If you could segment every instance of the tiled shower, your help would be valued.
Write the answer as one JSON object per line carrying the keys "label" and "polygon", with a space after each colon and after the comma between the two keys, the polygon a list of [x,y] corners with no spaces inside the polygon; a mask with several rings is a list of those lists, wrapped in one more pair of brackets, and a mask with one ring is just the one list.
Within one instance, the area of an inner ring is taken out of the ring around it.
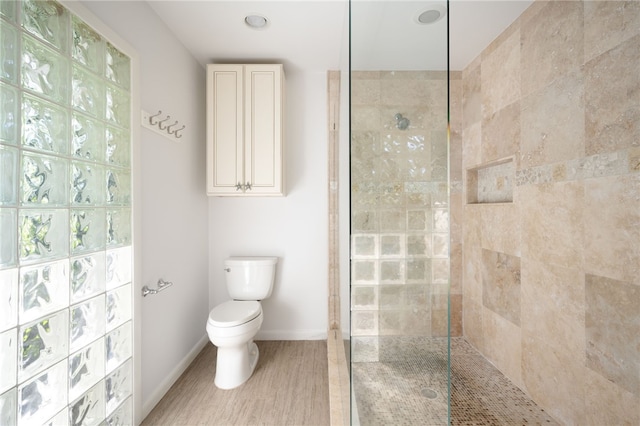
{"label": "tiled shower", "polygon": [[[640,3],[635,1],[536,1],[466,68],[449,74],[450,105],[449,176],[439,166],[437,154],[446,148],[446,127],[431,128],[426,104],[438,111],[446,106],[436,93],[446,89],[446,80],[429,71],[369,71],[352,73],[352,243],[352,362],[368,363],[402,357],[397,348],[416,349],[407,341],[413,336],[446,336],[447,302],[449,306],[451,336],[461,336],[560,424],[640,424],[640,106]],[[398,129],[394,117],[398,112],[412,121],[407,131]],[[447,263],[446,275],[438,266]]]}

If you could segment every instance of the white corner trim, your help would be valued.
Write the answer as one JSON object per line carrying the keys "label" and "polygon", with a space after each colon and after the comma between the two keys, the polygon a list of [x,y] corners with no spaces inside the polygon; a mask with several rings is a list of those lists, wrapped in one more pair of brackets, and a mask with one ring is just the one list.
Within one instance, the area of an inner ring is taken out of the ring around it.
{"label": "white corner trim", "polygon": [[152,393],[147,401],[143,401],[142,414],[143,414],[142,419],[146,418],[153,409],[160,401],[179,378],[209,342],[208,334],[205,334],[201,339],[182,360],[160,384],[154,392]]}

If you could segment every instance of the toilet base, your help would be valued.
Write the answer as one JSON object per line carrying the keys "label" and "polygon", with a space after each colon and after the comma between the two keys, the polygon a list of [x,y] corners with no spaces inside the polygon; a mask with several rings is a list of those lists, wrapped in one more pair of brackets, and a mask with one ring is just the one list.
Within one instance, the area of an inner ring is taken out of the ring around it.
{"label": "toilet base", "polygon": [[257,364],[259,356],[259,351],[257,346],[252,339],[249,343],[233,347],[217,347],[216,373],[214,383],[218,388],[227,390],[235,388],[241,385],[250,378]]}

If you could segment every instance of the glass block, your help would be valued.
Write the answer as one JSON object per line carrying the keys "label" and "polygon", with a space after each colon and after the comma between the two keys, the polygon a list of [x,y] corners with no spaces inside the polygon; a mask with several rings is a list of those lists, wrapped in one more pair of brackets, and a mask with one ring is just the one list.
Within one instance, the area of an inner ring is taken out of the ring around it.
{"label": "glass block", "polygon": [[18,321],[18,271],[17,267],[12,269],[0,270],[0,331],[6,330],[17,325]]}
{"label": "glass block", "polygon": [[43,425],[44,426],[68,426],[68,422],[69,416],[68,411],[68,407],[65,407],[64,409],[59,412],[50,419],[46,421]]}
{"label": "glass block", "polygon": [[17,233],[17,209],[0,208],[0,235],[3,235],[0,239],[0,268],[8,268],[17,265],[16,250],[15,248],[18,240]]}
{"label": "glass block", "polygon": [[69,356],[69,399],[74,400],[100,381],[105,376],[105,358],[104,339],[101,338],[90,345]]}
{"label": "glass block", "polygon": [[17,71],[19,54],[18,37],[18,33],[13,26],[7,25],[4,21],[0,21],[0,50],[1,54],[0,65],[0,79],[8,81],[15,84],[17,81]]}
{"label": "glass block", "polygon": [[17,203],[17,190],[18,168],[18,149],[4,145],[0,145],[0,175],[2,178],[0,181],[0,206],[15,206]]}
{"label": "glass block", "polygon": [[101,36],[85,23],[74,15],[72,21],[73,42],[72,49],[72,56],[74,60],[80,63],[96,73],[101,74],[103,65],[103,60],[105,55],[104,50],[104,42]]}
{"label": "glass block", "polygon": [[449,243],[448,245],[449,238],[448,234],[439,233],[437,234],[433,234],[432,238],[432,242],[433,258],[449,258]]}
{"label": "glass block", "polygon": [[66,360],[55,365],[51,368],[43,372],[31,380],[18,387],[18,426],[40,424],[51,418],[65,407],[67,403],[67,387],[59,385],[66,383],[67,373],[67,364]]}
{"label": "glass block", "polygon": [[130,59],[107,41],[106,54],[106,61],[105,76],[110,80],[124,88],[129,90],[130,84]]}
{"label": "glass block", "polygon": [[21,178],[20,182],[21,188],[20,194],[21,204],[30,206],[43,205],[62,206],[68,204],[68,160],[58,157],[38,154],[34,154],[23,152],[21,164]]}
{"label": "glass block", "polygon": [[375,261],[352,261],[352,271],[353,283],[370,284],[377,283],[377,269]]}
{"label": "glass block", "polygon": [[353,258],[373,258],[377,257],[378,251],[378,236],[373,234],[360,234],[358,235],[353,235],[352,240]]}
{"label": "glass block", "polygon": [[81,66],[73,65],[72,90],[72,97],[71,101],[73,108],[84,112],[96,118],[102,118],[104,114],[105,97],[104,92],[104,84],[96,77],[80,67]]}
{"label": "glass block", "polygon": [[[0,370],[2,374],[0,374],[0,393],[1,393],[10,388],[16,386],[17,362],[17,329],[13,328],[4,332],[0,333]],[[0,412],[2,411],[0,407]]]}
{"label": "glass block", "polygon": [[430,234],[417,234],[413,235],[407,235],[407,256],[432,256],[431,243],[432,243],[431,239]]}
{"label": "glass block", "polygon": [[95,164],[82,162],[71,162],[71,174],[70,178],[71,186],[70,190],[71,194],[71,203],[74,205],[105,205],[105,187],[104,183],[105,179],[105,171],[103,167]]}
{"label": "glass block", "polygon": [[68,210],[61,209],[39,210],[25,210],[20,210],[19,217],[19,257],[22,264],[64,257],[68,255],[69,249],[69,237]]}
{"label": "glass block", "polygon": [[101,381],[78,399],[70,405],[70,424],[75,426],[76,425],[89,426],[100,425],[105,418],[105,395],[104,382]]}
{"label": "glass block", "polygon": [[106,400],[106,410],[109,415],[112,412],[132,394],[132,362],[130,358],[127,362],[113,372],[108,375],[105,380]]}
{"label": "glass block", "polygon": [[[69,322],[68,311],[65,309],[51,316],[23,326],[19,328],[19,336],[21,344],[18,350],[18,382],[22,382],[40,371],[47,368],[66,357],[68,353],[68,326]],[[58,383],[66,383],[66,373],[63,377],[64,381]],[[54,414],[52,412],[49,417]]]}
{"label": "glass block", "polygon": [[24,267],[20,269],[20,280],[19,284],[20,300],[19,322],[22,324],[52,313],[68,306],[69,296],[69,264],[67,258],[56,262],[41,264],[29,267]]}
{"label": "glass block", "polygon": [[4,0],[0,2],[0,15],[8,20],[12,22],[16,22],[17,11],[17,7],[19,3],[18,1],[10,0]]}
{"label": "glass block", "polygon": [[106,155],[106,162],[118,166],[126,167],[130,166],[131,153],[130,150],[130,132],[108,126],[107,126],[106,133],[106,140],[107,144]]}
{"label": "glass block", "polygon": [[18,141],[17,130],[17,124],[19,108],[19,98],[16,89],[6,84],[0,82],[0,142],[13,145],[17,145]]}
{"label": "glass block", "polygon": [[105,421],[105,426],[115,426],[128,425],[133,424],[133,406],[132,397],[130,397],[125,400],[126,401],[112,413],[108,417]]}
{"label": "glass block", "polygon": [[100,295],[80,304],[71,307],[70,351],[75,351],[79,349],[105,334],[105,299],[104,295]]}
{"label": "glass block", "polygon": [[108,374],[132,356],[132,344],[131,323],[130,321],[115,329],[106,335],[106,343],[105,347],[106,351],[106,371]]}
{"label": "glass block", "polygon": [[67,154],[69,149],[68,126],[69,119],[67,111],[54,104],[42,100],[25,94],[23,95],[22,110],[22,142],[24,146],[38,150],[49,151],[61,154]]}
{"label": "glass block", "polygon": [[107,247],[123,246],[131,244],[131,213],[130,209],[116,209],[107,211]]}
{"label": "glass block", "polygon": [[131,204],[131,175],[129,171],[112,169],[108,169],[106,172],[106,187],[107,193],[106,195],[107,203],[111,205],[117,205],[126,206]]}
{"label": "glass block", "polygon": [[24,35],[22,49],[21,76],[22,88],[30,90],[56,102],[66,104],[68,87],[68,65],[66,59],[61,55],[52,49],[48,48],[26,35]]}
{"label": "glass block", "polygon": [[118,125],[124,128],[129,128],[130,120],[130,98],[129,93],[113,86],[106,86],[106,104],[105,117],[107,121]]}
{"label": "glass block", "polygon": [[435,284],[445,284],[449,282],[449,259],[432,259],[432,282]]}
{"label": "glass block", "polygon": [[105,229],[105,213],[104,209],[72,209],[70,217],[70,246],[72,254],[85,253],[103,249],[105,248],[105,240],[106,236]]}
{"label": "glass block", "polygon": [[401,257],[405,256],[405,240],[404,235],[400,234],[393,235],[380,235],[380,257]]}
{"label": "glass block", "polygon": [[128,321],[132,318],[132,304],[131,285],[128,284],[107,292],[106,301],[106,328],[108,332]]}
{"label": "glass block", "polygon": [[130,246],[120,248],[106,251],[106,288],[109,290],[132,281],[132,250]]}
{"label": "glass block", "polygon": [[77,303],[87,299],[105,291],[105,252],[98,252],[90,255],[72,258],[70,261],[70,276],[71,284],[70,288],[71,296],[71,303]]}
{"label": "glass block", "polygon": [[92,119],[82,114],[73,112],[72,121],[72,155],[78,158],[90,161],[101,162],[105,161],[105,141],[104,143],[105,134],[104,127],[101,122]]}
{"label": "glass block", "polygon": [[399,284],[403,282],[404,276],[404,262],[399,260],[391,260],[387,261],[380,261],[380,283],[395,283]]}
{"label": "glass block", "polygon": [[[17,425],[17,413],[16,409],[17,405],[17,390],[18,389],[14,388],[0,395],[0,418],[8,425]],[[5,2],[0,2],[0,5],[4,3]]]}
{"label": "glass block", "polygon": [[439,232],[447,232],[449,229],[449,214],[448,210],[444,209],[433,209],[433,222],[434,220],[433,230]]}
{"label": "glass block", "polygon": [[407,261],[407,281],[411,283],[418,283],[425,284],[429,282],[430,274],[431,260],[424,258],[420,259],[413,259]]}
{"label": "glass block", "polygon": [[22,5],[22,27],[35,36],[50,43],[62,51],[67,51],[67,37],[69,29],[68,21],[69,19],[69,13],[63,6],[54,1],[23,0]]}

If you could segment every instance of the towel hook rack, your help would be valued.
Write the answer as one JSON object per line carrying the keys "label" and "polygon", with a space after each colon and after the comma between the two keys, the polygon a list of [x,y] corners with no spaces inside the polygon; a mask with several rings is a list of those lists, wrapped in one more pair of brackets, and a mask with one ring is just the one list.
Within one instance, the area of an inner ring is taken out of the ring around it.
{"label": "towel hook rack", "polygon": [[177,127],[181,125],[178,120],[171,124],[166,124],[171,118],[170,114],[165,116],[164,115],[161,109],[155,114],[146,113],[143,109],[141,117],[141,124],[145,127],[163,136],[174,139],[179,139],[183,136],[183,132],[186,128],[186,125],[182,124],[182,127]]}

